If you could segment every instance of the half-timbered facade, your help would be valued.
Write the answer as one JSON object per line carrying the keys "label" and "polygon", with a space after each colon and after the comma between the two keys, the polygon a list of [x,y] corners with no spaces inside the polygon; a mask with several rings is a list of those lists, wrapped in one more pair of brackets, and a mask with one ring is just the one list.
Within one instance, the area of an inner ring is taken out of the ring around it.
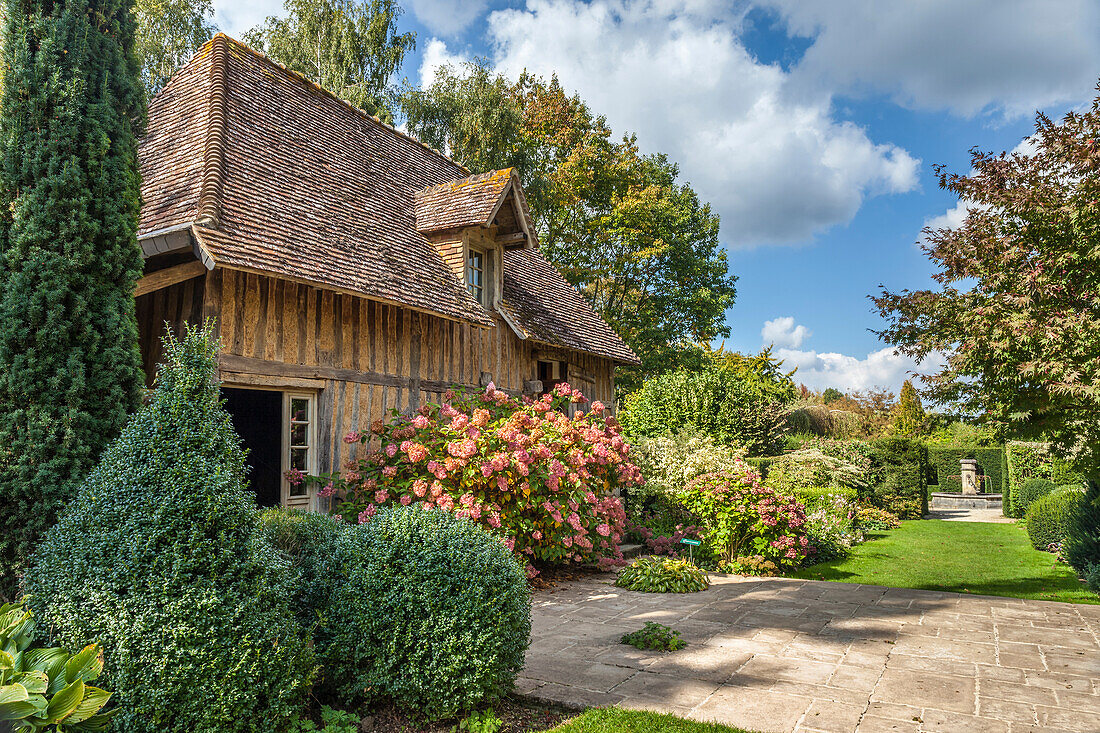
{"label": "half-timbered facade", "polygon": [[220,372],[233,421],[250,452],[251,481],[262,503],[319,509],[316,498],[284,481],[285,470],[330,471],[352,456],[341,436],[396,409],[408,411],[440,397],[450,385],[483,386],[490,381],[513,394],[535,394],[566,380],[590,397],[614,406],[615,365],[638,362],[635,355],[538,251],[537,240],[519,179],[510,169],[471,177],[465,169],[232,39],[219,34],[176,75],[150,105],[148,127],[140,145],[143,203],[139,237],[145,256],[145,273],[136,290],[142,353],[150,384],[159,361],[162,330],[213,318],[221,341]]}

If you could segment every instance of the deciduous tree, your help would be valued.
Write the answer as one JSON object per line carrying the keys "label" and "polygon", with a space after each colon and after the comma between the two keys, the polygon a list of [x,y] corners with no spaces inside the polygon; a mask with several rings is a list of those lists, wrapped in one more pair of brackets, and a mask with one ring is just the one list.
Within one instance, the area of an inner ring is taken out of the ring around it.
{"label": "deciduous tree", "polygon": [[132,291],[143,264],[136,237],[140,198],[135,134],[145,116],[144,96],[134,44],[135,24],[131,0],[14,0],[9,3],[4,33],[3,66],[7,69],[0,106],[0,528],[0,592],[10,592],[26,556],[137,404],[143,382]]}
{"label": "deciduous tree", "polygon": [[542,251],[644,360],[641,369],[620,371],[620,383],[626,392],[640,384],[645,375],[668,371],[697,356],[698,345],[729,333],[724,314],[734,301],[736,278],[729,274],[725,252],[719,243],[719,218],[688,184],[678,181],[679,169],[665,155],[642,155],[633,135],[615,141],[604,117],[595,115],[577,95],[568,96],[554,77],[548,81],[525,73],[514,83],[492,71],[483,61],[460,68],[442,67],[428,89],[406,88],[400,102],[410,130],[426,143],[445,151],[476,173],[512,165],[519,170],[536,223]]}
{"label": "deciduous tree", "polygon": [[134,7],[137,23],[137,54],[142,66],[141,76],[147,95],[151,97],[160,91],[174,73],[196,53],[198,49],[216,33],[216,27],[211,21],[214,12],[211,0],[135,0]]}
{"label": "deciduous tree", "polygon": [[415,48],[415,33],[397,33],[396,22],[402,11],[396,0],[284,0],[285,17],[269,16],[264,23],[245,33],[244,41],[291,69],[304,75],[348,102],[389,123],[393,122],[390,100],[390,81],[408,52]]}
{"label": "deciduous tree", "polygon": [[[884,290],[873,300],[888,323],[880,335],[908,355],[919,359],[938,351],[947,354],[944,369],[925,378],[931,397],[958,406],[964,414],[980,414],[1020,436],[1048,439],[1057,453],[1073,459],[1092,484],[1089,501],[1100,502],[1096,486],[1100,474],[1100,133],[1100,97],[1087,112],[1067,114],[1060,123],[1038,114],[1031,152],[993,154],[974,150],[970,175],[956,175],[940,169],[940,184],[970,206],[961,226],[927,231],[924,249],[937,268],[938,289],[894,292]],[[1100,564],[1100,511],[1094,502],[1089,513],[1081,513],[1067,543],[1072,564],[1084,575]]]}

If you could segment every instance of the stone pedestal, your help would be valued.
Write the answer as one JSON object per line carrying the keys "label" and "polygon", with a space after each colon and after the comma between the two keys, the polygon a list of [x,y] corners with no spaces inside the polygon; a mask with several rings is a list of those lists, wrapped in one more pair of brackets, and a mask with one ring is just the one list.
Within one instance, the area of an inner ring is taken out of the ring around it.
{"label": "stone pedestal", "polygon": [[979,493],[978,484],[978,465],[976,460],[972,459],[961,459],[960,464],[961,471],[960,476],[962,488],[963,495],[974,495]]}

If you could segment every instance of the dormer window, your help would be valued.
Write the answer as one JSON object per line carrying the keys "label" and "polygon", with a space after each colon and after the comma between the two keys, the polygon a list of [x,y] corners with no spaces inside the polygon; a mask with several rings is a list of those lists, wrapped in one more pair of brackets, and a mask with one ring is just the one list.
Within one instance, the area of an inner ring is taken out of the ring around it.
{"label": "dormer window", "polygon": [[486,281],[485,275],[486,265],[486,256],[484,252],[471,248],[468,254],[466,272],[466,280],[469,291],[480,304],[485,305]]}

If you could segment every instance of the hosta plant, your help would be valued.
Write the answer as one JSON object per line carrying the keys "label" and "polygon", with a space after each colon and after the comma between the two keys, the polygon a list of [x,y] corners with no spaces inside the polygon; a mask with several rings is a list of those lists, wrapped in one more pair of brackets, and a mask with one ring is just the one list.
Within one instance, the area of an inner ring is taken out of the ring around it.
{"label": "hosta plant", "polygon": [[393,411],[391,421],[376,420],[368,433],[352,432],[344,441],[359,446],[342,473],[313,477],[290,474],[289,480],[319,483],[321,497],[337,497],[336,512],[351,522],[365,523],[385,506],[414,505],[451,512],[476,523],[496,535],[526,563],[529,575],[536,573],[531,562],[621,562],[620,544],[626,515],[613,489],[640,484],[642,479],[616,421],[598,401],[586,412],[578,408],[571,418],[568,409],[587,401],[579,392],[562,383],[540,399],[520,401],[490,385],[483,391],[447,391],[442,404],[425,403],[412,418]]}
{"label": "hosta plant", "polygon": [[642,629],[621,636],[621,643],[630,645],[641,650],[676,651],[685,647],[686,643],[680,636],[680,632],[656,622],[646,622]]}
{"label": "hosta plant", "polygon": [[69,654],[65,649],[32,647],[34,620],[32,612],[21,604],[0,605],[0,722],[6,722],[14,733],[35,733],[39,731],[54,731],[58,733],[88,733],[105,730],[113,713],[100,713],[112,694],[89,684],[103,671],[103,655],[98,645],[89,645],[76,654]]}
{"label": "hosta plant", "polygon": [[635,561],[620,572],[615,582],[617,586],[637,591],[667,593],[685,593],[701,591],[709,587],[708,575],[689,560],[664,557],[643,557]]}

